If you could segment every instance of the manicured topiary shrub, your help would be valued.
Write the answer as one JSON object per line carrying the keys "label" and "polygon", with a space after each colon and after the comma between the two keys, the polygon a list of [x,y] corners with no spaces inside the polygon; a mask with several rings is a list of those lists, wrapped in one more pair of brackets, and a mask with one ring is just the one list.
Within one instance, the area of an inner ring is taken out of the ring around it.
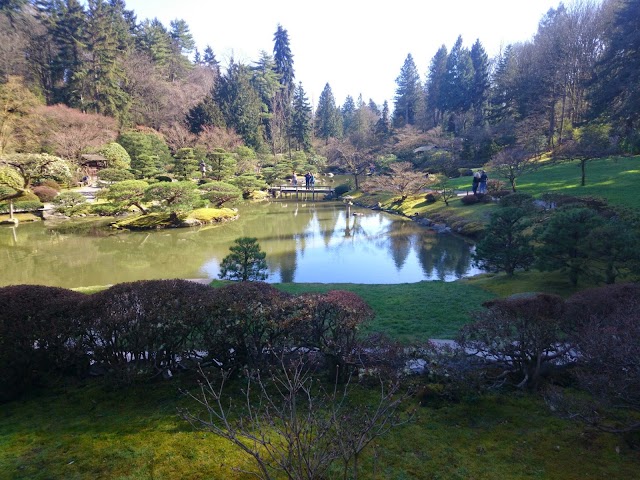
{"label": "manicured topiary shrub", "polygon": [[525,209],[529,209],[533,207],[534,198],[530,195],[525,193],[516,192],[505,196],[500,199],[500,206],[507,207],[516,207]]}
{"label": "manicured topiary shrub", "polygon": [[203,349],[208,351],[210,359],[228,368],[248,366],[254,368],[259,368],[277,359],[285,346],[289,330],[293,324],[292,317],[300,313],[302,306],[295,302],[292,296],[283,292],[268,284],[260,282],[241,282],[228,285],[215,290],[215,298],[212,316],[208,318],[212,323],[204,326],[199,335],[203,340]]}
{"label": "manicured topiary shrub", "polygon": [[79,192],[67,191],[68,192],[63,192],[54,198],[53,202],[56,207],[56,211],[65,215],[69,215],[69,216],[82,214],[88,212],[89,205],[87,204],[86,197]]}
{"label": "manicured topiary shrub", "polygon": [[50,202],[58,195],[58,191],[50,187],[46,186],[37,186],[32,189],[33,192],[38,198],[41,202]]}
{"label": "manicured topiary shrub", "polygon": [[177,369],[181,360],[195,357],[202,344],[194,337],[194,333],[201,330],[200,325],[210,325],[213,298],[212,289],[208,286],[185,280],[151,280],[119,284],[90,296],[88,301],[83,304],[82,319],[88,325],[86,346],[92,360],[115,380],[128,383],[140,378],[148,378]]}
{"label": "manicured topiary shrub", "polygon": [[361,325],[373,319],[375,313],[358,295],[351,292],[335,290],[322,294],[307,294],[299,296],[296,301],[303,306],[309,312],[304,315],[297,317],[298,323],[292,334],[296,338],[295,343],[302,346],[318,349],[326,358],[328,371],[332,378],[340,382],[346,381],[357,365],[356,358],[358,339],[357,335]]}
{"label": "manicured topiary shrub", "polygon": [[441,197],[441,195],[437,192],[430,192],[426,194],[425,199],[428,203],[434,203],[438,201]]}
{"label": "manicured topiary shrub", "polygon": [[99,179],[105,182],[119,182],[127,180],[131,180],[135,178],[135,177],[130,171],[122,169],[116,168],[106,168],[96,173]]}
{"label": "manicured topiary shrub", "polygon": [[340,197],[352,189],[351,185],[344,183],[346,184],[341,184],[336,186],[334,190],[335,192],[336,197]]}
{"label": "manicured topiary shrub", "polygon": [[42,179],[38,184],[38,186],[45,186],[53,189],[59,192],[62,188],[59,184],[59,183],[52,179]]}
{"label": "manicured topiary shrub", "polygon": [[84,295],[67,289],[34,285],[17,285],[0,288],[0,401],[14,398],[31,387],[44,384],[47,377],[57,376],[66,372],[82,370],[87,366],[80,339],[83,331],[76,314],[78,305],[85,299]]}
{"label": "manicured topiary shrub", "polygon": [[89,206],[89,213],[101,216],[114,216],[122,213],[128,211],[128,207],[119,205],[115,205],[110,203],[103,204],[93,204]]}
{"label": "manicured topiary shrub", "polygon": [[491,201],[491,199],[488,195],[484,194],[478,194],[474,195],[468,195],[460,197],[460,201],[465,205],[473,205],[483,203],[487,203]]}

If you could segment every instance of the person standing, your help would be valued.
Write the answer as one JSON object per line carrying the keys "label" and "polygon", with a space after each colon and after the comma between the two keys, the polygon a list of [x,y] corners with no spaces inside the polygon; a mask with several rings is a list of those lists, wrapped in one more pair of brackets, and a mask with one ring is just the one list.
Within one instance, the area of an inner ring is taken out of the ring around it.
{"label": "person standing", "polygon": [[483,170],[482,170],[480,175],[479,184],[479,193],[482,194],[486,194],[487,192],[487,183],[488,177],[485,171]]}
{"label": "person standing", "polygon": [[315,182],[315,178],[313,174],[309,173],[309,187],[310,185],[313,189]]}
{"label": "person standing", "polygon": [[293,186],[297,186],[297,176],[295,172],[294,171],[292,177],[291,182]]}
{"label": "person standing", "polygon": [[309,188],[311,173],[309,172],[308,171],[305,175],[305,184],[306,188]]}
{"label": "person standing", "polygon": [[480,173],[481,172],[477,171],[473,174],[472,186],[472,190],[474,195],[478,194],[477,193],[478,188],[480,180]]}

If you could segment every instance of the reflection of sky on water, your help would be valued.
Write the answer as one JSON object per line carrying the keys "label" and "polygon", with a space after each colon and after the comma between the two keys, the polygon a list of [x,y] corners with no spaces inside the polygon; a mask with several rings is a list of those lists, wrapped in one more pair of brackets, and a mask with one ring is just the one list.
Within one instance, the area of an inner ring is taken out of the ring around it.
{"label": "reflection of sky on water", "polygon": [[[409,283],[427,280],[452,281],[465,276],[481,273],[471,265],[471,246],[462,240],[453,236],[436,234],[406,219],[368,210],[353,210],[359,216],[347,216],[346,209],[338,207],[329,213],[312,209],[308,211],[310,217],[303,231],[291,235],[296,247],[286,256],[288,265],[295,265],[295,271],[276,265],[269,254],[271,239],[261,240],[261,247],[266,251],[270,272],[268,282],[333,283],[357,283],[386,284]],[[219,261],[213,260],[203,265],[203,272],[211,278],[217,278],[219,271]],[[294,210],[295,216],[304,215],[303,210],[299,206]]]}
{"label": "reflection of sky on water", "polygon": [[471,245],[458,237],[451,235],[439,235],[406,219],[364,209],[351,209],[360,216],[347,215],[344,204],[337,202],[298,203],[294,202],[264,203],[241,207],[239,220],[227,224],[147,232],[134,232],[109,235],[105,230],[80,234],[54,228],[52,223],[23,224],[16,228],[0,227],[0,285],[25,283],[67,287],[102,285],[147,279],[218,277],[219,265],[235,239],[243,236],[256,237],[267,256],[271,282],[368,283],[406,283],[428,280],[450,281],[480,272],[471,267]]}

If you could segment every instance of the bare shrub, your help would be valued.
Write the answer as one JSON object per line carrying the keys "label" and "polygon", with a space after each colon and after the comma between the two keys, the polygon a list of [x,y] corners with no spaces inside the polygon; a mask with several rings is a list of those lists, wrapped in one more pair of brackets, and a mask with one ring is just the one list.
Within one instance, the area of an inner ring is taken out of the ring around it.
{"label": "bare shrub", "polygon": [[360,454],[373,440],[383,435],[392,428],[408,421],[411,417],[399,415],[399,407],[406,396],[398,395],[398,384],[380,384],[380,392],[375,405],[354,404],[350,400],[350,381],[341,390],[335,385],[327,387],[313,377],[305,358],[300,357],[289,362],[282,361],[272,375],[262,375],[260,371],[248,372],[246,384],[240,395],[228,395],[225,390],[229,379],[229,372],[223,372],[218,386],[203,375],[199,394],[188,394],[203,411],[196,415],[187,410],[181,410],[179,414],[196,428],[209,431],[232,442],[254,460],[257,471],[246,472],[262,479],[279,478],[283,475],[290,479],[306,479],[327,478],[330,467],[342,458],[346,480],[351,463],[353,478],[358,478],[359,465],[358,460]]}
{"label": "bare shrub", "polygon": [[573,349],[568,340],[569,324],[563,315],[564,303],[560,296],[546,294],[535,295],[494,300],[484,303],[485,310],[477,314],[475,322],[462,328],[457,339],[459,345],[472,355],[477,355],[489,360],[492,369],[498,368],[502,370],[501,377],[512,380],[518,387],[538,388],[544,372],[552,368],[557,362],[566,361],[566,356]]}

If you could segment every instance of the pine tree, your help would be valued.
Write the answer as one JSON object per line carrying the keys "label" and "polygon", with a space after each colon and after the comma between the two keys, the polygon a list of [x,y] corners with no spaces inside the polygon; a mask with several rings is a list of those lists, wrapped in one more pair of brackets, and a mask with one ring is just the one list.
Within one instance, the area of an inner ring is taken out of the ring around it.
{"label": "pine tree", "polygon": [[329,84],[327,82],[319,98],[315,116],[315,130],[316,136],[323,139],[327,142],[329,138],[335,138],[341,136],[341,125],[340,112],[335,103],[335,99]]}
{"label": "pine tree", "polygon": [[213,50],[209,44],[205,48],[203,58],[203,64],[208,67],[212,69],[216,74],[216,78],[219,78],[221,73],[220,69],[220,65],[216,58]]}
{"label": "pine tree", "polygon": [[343,129],[343,133],[346,137],[353,131],[354,125],[356,108],[355,103],[352,96],[348,95],[345,100],[344,104],[342,105],[341,112]]}
{"label": "pine tree", "polygon": [[381,144],[389,137],[391,131],[391,123],[389,117],[389,109],[388,102],[385,100],[383,104],[383,109],[380,117],[376,124],[375,129],[375,134]]}
{"label": "pine tree", "polygon": [[268,267],[265,259],[267,255],[260,248],[256,238],[246,237],[242,237],[235,240],[233,245],[229,248],[231,253],[222,260],[220,268],[219,278],[239,281],[261,281],[267,279],[268,275]]}
{"label": "pine tree", "polygon": [[432,59],[429,68],[425,90],[426,90],[426,116],[428,120],[428,126],[434,126],[439,125],[442,120],[446,106],[444,100],[443,90],[444,86],[448,53],[444,44],[438,50]]}
{"label": "pine tree", "polygon": [[414,125],[416,121],[416,117],[423,105],[423,94],[419,74],[412,55],[408,54],[401,70],[400,75],[396,78],[397,90],[396,88],[394,115],[393,124],[396,126]]}
{"label": "pine tree", "polygon": [[629,150],[637,152],[640,148],[639,134],[640,126],[640,31],[638,27],[640,23],[640,2],[636,0],[627,0],[622,2],[610,34],[610,42],[595,71],[594,88],[591,95],[591,99],[593,103],[593,114],[606,118],[609,117],[626,140]]}
{"label": "pine tree", "polygon": [[296,145],[297,150],[309,151],[311,147],[312,117],[311,113],[312,109],[309,103],[301,82],[295,89],[293,95],[293,107],[291,129],[291,136]]}
{"label": "pine tree", "polygon": [[177,19],[170,22],[170,30],[169,35],[171,39],[171,53],[169,67],[169,81],[175,81],[185,76],[192,66],[188,57],[195,47],[195,42],[187,24],[184,20]]}
{"label": "pine tree", "polygon": [[243,139],[247,145],[258,151],[264,141],[263,133],[260,127],[262,108],[261,98],[251,82],[252,76],[249,67],[235,62],[232,59],[227,71],[221,78],[215,91],[215,101],[220,106],[226,125],[234,129]]}
{"label": "pine tree", "polygon": [[474,73],[471,91],[471,104],[474,111],[474,121],[476,125],[481,125],[485,118],[485,111],[487,107],[490,83],[489,78],[489,64],[488,57],[479,39],[472,46],[470,53]]}
{"label": "pine tree", "polygon": [[271,131],[272,141],[272,150],[274,154],[284,151],[285,147],[289,145],[289,140],[287,136],[291,119],[291,102],[293,90],[295,86],[294,81],[295,75],[293,65],[293,56],[290,48],[288,34],[286,30],[279,24],[274,35],[274,51],[275,71],[278,76],[281,87],[276,94],[273,109],[273,118]]}
{"label": "pine tree", "polygon": [[76,94],[80,95],[81,103],[80,107],[84,111],[109,115],[123,120],[126,116],[130,98],[122,87],[124,78],[118,33],[115,28],[118,23],[115,13],[104,0],[88,0],[87,21],[85,31],[85,44],[88,57],[81,69],[74,74],[74,80],[78,82]]}
{"label": "pine tree", "polygon": [[443,93],[445,109],[450,112],[463,113],[469,111],[472,105],[472,92],[474,73],[472,60],[468,49],[463,48],[461,35],[456,41],[447,58],[447,70],[444,77]]}
{"label": "pine tree", "polygon": [[273,57],[265,51],[261,51],[259,60],[251,67],[252,75],[252,84],[260,96],[262,104],[261,124],[263,125],[267,139],[273,147],[276,141],[274,137],[274,132],[277,131],[277,120],[274,113],[276,102],[276,96],[280,90],[280,77],[276,72],[275,63]]}

